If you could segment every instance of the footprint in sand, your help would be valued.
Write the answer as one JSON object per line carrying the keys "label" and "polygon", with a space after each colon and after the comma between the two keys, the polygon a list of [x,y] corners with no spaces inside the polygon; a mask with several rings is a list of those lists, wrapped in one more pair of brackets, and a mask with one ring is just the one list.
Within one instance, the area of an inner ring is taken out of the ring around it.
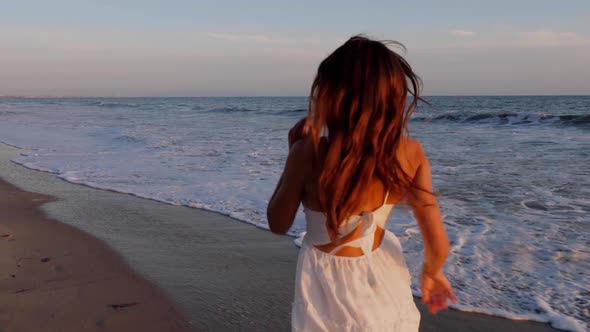
{"label": "footprint in sand", "polygon": [[14,236],[12,234],[4,233],[0,233],[0,239],[10,241],[14,241]]}

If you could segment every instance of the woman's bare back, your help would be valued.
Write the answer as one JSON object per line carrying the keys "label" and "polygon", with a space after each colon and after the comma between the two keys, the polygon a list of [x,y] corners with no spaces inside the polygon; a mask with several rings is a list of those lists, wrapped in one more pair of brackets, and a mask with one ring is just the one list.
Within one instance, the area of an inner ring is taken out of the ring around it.
{"label": "woman's bare back", "polygon": [[[313,152],[313,146],[310,136],[300,142],[306,162],[302,166],[302,172],[306,174],[302,202],[303,206],[309,209],[317,211],[322,211],[319,199],[319,179],[322,169],[322,165],[327,153],[328,143],[324,136],[320,142],[318,154],[316,157]],[[365,196],[364,200],[352,214],[359,214],[365,211],[372,211],[378,208],[382,205],[387,192],[390,192],[386,204],[396,204],[403,199],[403,194],[391,188],[385,188],[382,182],[378,179],[374,179],[370,184]],[[400,147],[397,152],[399,161],[403,171],[413,179],[419,166],[423,160],[423,153],[420,144],[416,141],[409,138],[405,138],[400,143]]]}

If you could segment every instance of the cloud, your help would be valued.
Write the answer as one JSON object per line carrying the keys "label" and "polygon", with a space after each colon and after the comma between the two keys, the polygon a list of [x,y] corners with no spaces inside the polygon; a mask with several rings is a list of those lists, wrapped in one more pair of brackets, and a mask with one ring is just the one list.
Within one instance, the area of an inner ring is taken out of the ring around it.
{"label": "cloud", "polygon": [[572,32],[558,32],[540,29],[542,30],[519,32],[518,37],[513,44],[519,46],[579,46],[588,44],[589,42],[576,33]]}
{"label": "cloud", "polygon": [[475,33],[471,31],[469,31],[458,29],[455,29],[450,31],[450,32],[453,36],[462,37],[470,37],[474,35]]}
{"label": "cloud", "polygon": [[[478,48],[497,49],[538,47],[544,48],[561,47],[586,47],[590,46],[590,38],[577,32],[567,31],[559,31],[543,28],[528,30],[519,29],[511,25],[505,24],[496,24],[486,29],[482,29],[477,32],[477,38],[469,38],[476,35],[475,32],[457,29],[448,31],[451,35],[457,37],[441,40],[444,44],[439,47],[448,48]],[[432,48],[432,45],[428,47]]]}
{"label": "cloud", "polygon": [[221,40],[232,41],[254,42],[259,43],[274,43],[279,40],[263,35],[249,35],[241,34],[219,33],[208,33],[207,35],[212,38]]}

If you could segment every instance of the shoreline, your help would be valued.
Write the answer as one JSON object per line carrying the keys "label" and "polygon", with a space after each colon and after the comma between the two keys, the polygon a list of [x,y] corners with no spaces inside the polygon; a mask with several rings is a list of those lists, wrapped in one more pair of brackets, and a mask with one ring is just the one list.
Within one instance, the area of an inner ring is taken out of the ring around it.
{"label": "shoreline", "polygon": [[[106,245],[113,248],[133,270],[156,284],[188,314],[197,328],[207,330],[225,330],[238,328],[288,330],[294,275],[297,253],[291,237],[273,235],[267,231],[220,214],[199,209],[172,205],[131,195],[73,184],[58,178],[54,174],[32,170],[8,161],[18,155],[18,149],[0,145],[0,177],[28,191],[39,192],[57,197],[58,201],[44,205],[42,209],[51,218],[70,225],[105,241]],[[421,331],[494,331],[502,329],[509,331],[559,331],[544,323],[511,320],[489,315],[463,312],[451,309],[434,316],[429,314],[419,305],[422,315]],[[176,236],[189,236],[194,239],[192,248],[180,248],[171,243]],[[119,223],[144,227],[149,230],[120,227]],[[113,223],[113,215],[120,221]]]}

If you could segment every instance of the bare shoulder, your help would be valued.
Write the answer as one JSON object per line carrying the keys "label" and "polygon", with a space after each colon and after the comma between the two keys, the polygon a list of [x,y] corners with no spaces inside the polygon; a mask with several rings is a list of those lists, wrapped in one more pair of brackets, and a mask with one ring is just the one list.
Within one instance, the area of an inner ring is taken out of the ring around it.
{"label": "bare shoulder", "polygon": [[289,151],[289,155],[293,155],[296,159],[301,160],[305,160],[305,159],[313,157],[313,143],[310,137],[306,137],[295,142]]}
{"label": "bare shoulder", "polygon": [[297,169],[300,174],[304,175],[308,175],[311,168],[312,163],[314,155],[313,150],[313,143],[310,137],[306,137],[294,143],[289,152],[287,163],[289,163]]}
{"label": "bare shoulder", "polygon": [[400,145],[400,151],[399,151],[402,155],[398,157],[403,157],[413,167],[411,168],[416,168],[426,160],[426,155],[419,141],[416,140],[409,137],[405,137],[405,138],[401,140]]}

